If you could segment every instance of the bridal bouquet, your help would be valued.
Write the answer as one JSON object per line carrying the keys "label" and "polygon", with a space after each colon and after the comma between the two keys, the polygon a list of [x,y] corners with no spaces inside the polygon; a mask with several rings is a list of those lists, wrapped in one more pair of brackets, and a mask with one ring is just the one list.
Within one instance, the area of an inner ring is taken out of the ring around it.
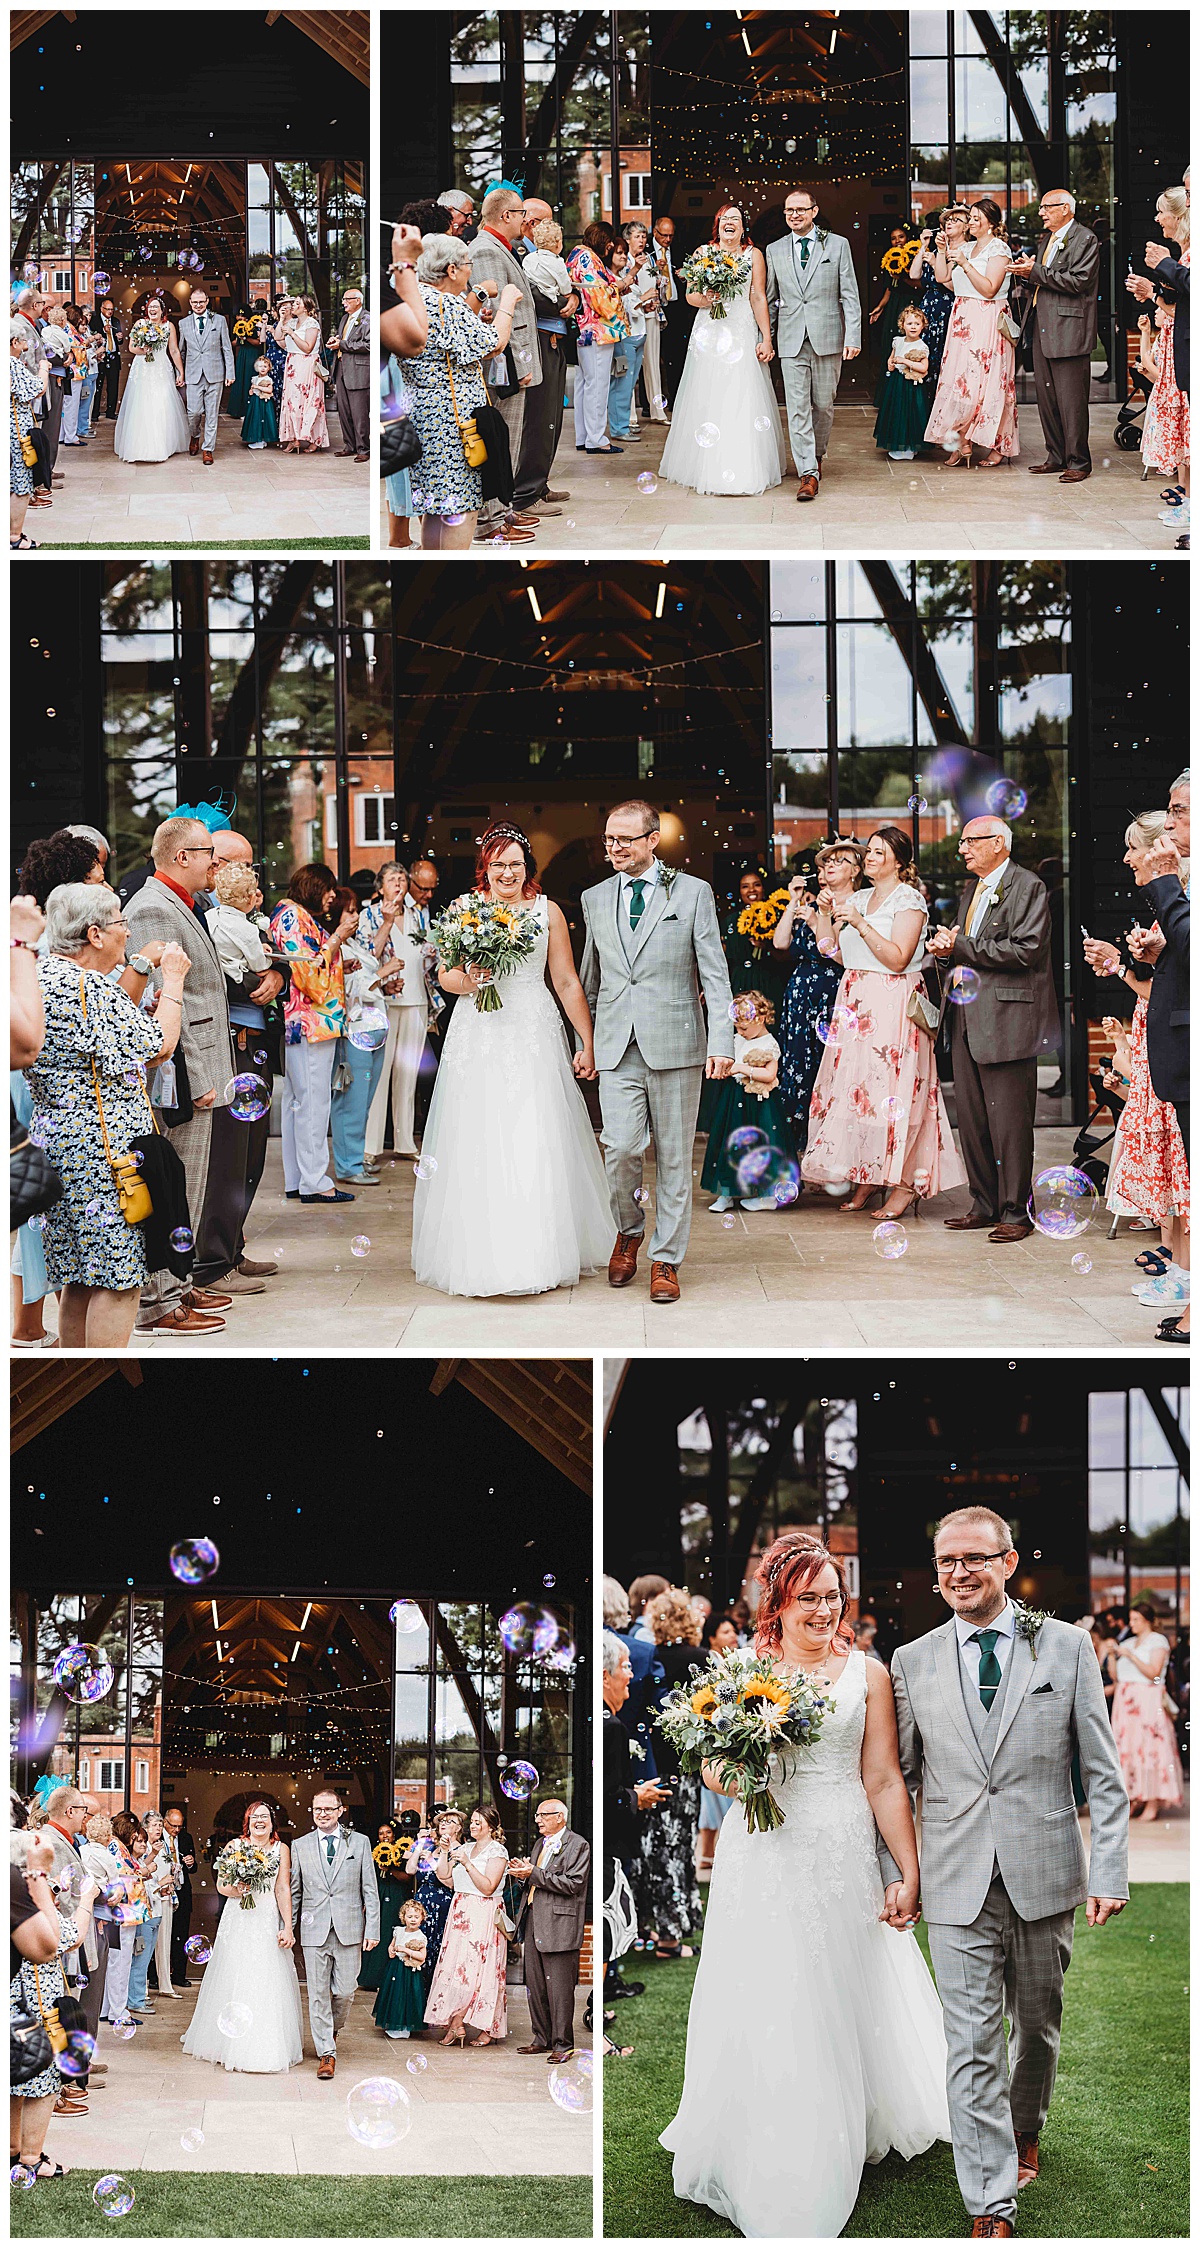
{"label": "bridal bouquet", "polygon": [[683,1771],[696,1774],[706,1763],[719,1774],[726,1792],[737,1790],[750,1831],[771,1831],[784,1824],[784,1815],[770,1789],[770,1776],[778,1767],[780,1750],[787,1746],[811,1748],[817,1744],[826,1715],[836,1708],[831,1696],[801,1672],[792,1677],[774,1660],[746,1647],[711,1657],[703,1670],[694,1667],[686,1684],[672,1690],[659,1709],[658,1722],[677,1751]]}
{"label": "bridal bouquet", "polygon": [[496,982],[532,953],[541,929],[536,915],[526,907],[508,907],[470,892],[454,901],[431,925],[430,938],[442,967],[464,970],[472,966],[487,972],[491,980],[481,985],[474,995],[478,1012],[498,1011],[503,1004]]}
{"label": "bridal bouquet", "polygon": [[225,1845],[214,1862],[214,1873],[216,1880],[229,1886],[240,1883],[247,1892],[238,1900],[241,1910],[255,1909],[256,1895],[273,1889],[279,1867],[272,1863],[269,1852],[245,1837],[237,1837]]}
{"label": "bridal bouquet", "polygon": [[167,347],[167,333],[164,326],[155,327],[147,320],[143,318],[135,322],[130,332],[130,347],[143,350],[149,360],[153,360],[157,353]]}
{"label": "bridal bouquet", "polygon": [[698,247],[679,268],[677,277],[687,291],[711,293],[716,300],[710,309],[713,320],[726,318],[726,300],[735,296],[750,275],[752,260],[749,252],[732,252],[710,243]]}

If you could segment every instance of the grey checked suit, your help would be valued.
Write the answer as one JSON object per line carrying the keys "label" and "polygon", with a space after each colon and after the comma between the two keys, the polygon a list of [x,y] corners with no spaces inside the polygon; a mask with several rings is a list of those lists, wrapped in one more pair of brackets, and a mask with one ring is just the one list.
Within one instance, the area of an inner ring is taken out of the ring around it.
{"label": "grey checked suit", "polygon": [[[515,476],[520,461],[528,390],[542,385],[542,362],[532,290],[524,277],[521,263],[508,243],[481,226],[470,245],[472,281],[494,281],[498,290],[511,283],[522,294],[513,314],[509,350],[518,378],[527,384],[508,397],[495,397],[491,400],[508,428],[511,460]],[[479,524],[497,523],[505,512],[504,503],[497,499],[485,501],[479,512]]]}
{"label": "grey checked suit", "polygon": [[225,386],[234,380],[235,362],[227,325],[223,316],[210,311],[206,314],[203,336],[196,315],[190,313],[179,325],[178,340],[184,363],[187,409],[190,433],[193,438],[202,432],[203,451],[215,452],[219,417]]}
{"label": "grey checked suit", "polygon": [[834,400],[841,371],[843,347],[861,344],[861,306],[850,247],[845,238],[813,229],[808,239],[811,246],[807,264],[801,265],[798,240],[790,234],[766,248],[766,297],[773,338],[782,369],[793,461],[798,475],[817,473],[832,436]]}
{"label": "grey checked suit", "polygon": [[[989,1712],[962,1663],[954,1617],[924,1637],[897,1650],[892,1661],[901,1766],[913,1805],[922,1794],[921,1891],[948,2044],[947,2086],[957,2178],[968,2213],[1013,2219],[1017,2188],[1016,2132],[1039,2132],[1048,2111],[1058,2058],[1065,1972],[1071,1956],[1075,1909],[1088,1895],[1127,1898],[1128,1805],[1094,1649],[1087,1633],[1051,1618],[1038,1627],[1035,1649],[1017,1632]],[[1085,1862],[1072,1785],[1072,1757],[1076,1752],[1091,1819],[1091,1864]],[[882,1842],[879,1858],[885,1884],[900,1875]],[[1005,2013],[1012,2024],[1006,2052]]]}
{"label": "grey checked suit", "polygon": [[380,1922],[378,1887],[369,1843],[364,1835],[341,1827],[333,1867],[328,1862],[325,1837],[315,1830],[298,1838],[291,1849],[291,1895],[297,1938],[304,1952],[309,2024],[318,2058],[334,2054],[336,2036],[349,2014],[361,1967],[363,1941],[378,1942]]}
{"label": "grey checked suit", "polygon": [[653,1137],[656,1156],[655,1228],[650,1246],[651,1260],[680,1264],[688,1246],[692,1203],[692,1155],[706,1055],[733,1058],[731,992],[712,887],[687,873],[673,873],[668,887],[660,872],[635,929],[631,929],[620,877],[613,876],[582,894],[585,941],[580,977],[594,1018],[606,1169],[617,1231],[641,1238],[646,1216],[639,1199],[645,1152]]}

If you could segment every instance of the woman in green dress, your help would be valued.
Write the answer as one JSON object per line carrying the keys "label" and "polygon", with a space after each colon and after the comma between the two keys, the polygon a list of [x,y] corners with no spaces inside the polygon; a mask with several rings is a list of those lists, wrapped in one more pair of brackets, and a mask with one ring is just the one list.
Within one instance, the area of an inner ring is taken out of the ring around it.
{"label": "woman in green dress", "polygon": [[378,1941],[371,1951],[364,1953],[358,1984],[361,1989],[379,1990],[388,1967],[388,1948],[392,1934],[398,1923],[404,1900],[403,1867],[406,1854],[403,1844],[397,1845],[393,1824],[386,1822],[379,1827],[377,1843],[372,1853],[375,1865],[380,1905],[380,1925]]}
{"label": "woman in green dress", "polygon": [[910,270],[919,246],[906,227],[896,226],[891,229],[889,246],[881,261],[881,273],[885,286],[883,295],[869,313],[869,323],[873,327],[882,322],[879,332],[880,363],[873,401],[877,409],[882,405],[892,338],[899,329],[901,312],[909,305],[919,302],[919,287],[912,279]]}

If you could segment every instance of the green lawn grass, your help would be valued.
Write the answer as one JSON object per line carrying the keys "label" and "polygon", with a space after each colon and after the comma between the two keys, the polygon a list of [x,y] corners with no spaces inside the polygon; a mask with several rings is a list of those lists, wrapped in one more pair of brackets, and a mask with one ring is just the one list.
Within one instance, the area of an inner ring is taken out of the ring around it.
{"label": "green lawn grass", "polygon": [[40,552],[60,552],[125,551],[139,554],[160,551],[183,554],[204,551],[240,554],[249,551],[278,552],[329,552],[349,550],[366,551],[370,546],[369,535],[318,538],[248,539],[205,541],[91,541],[81,547],[79,541],[38,540],[36,544]]}
{"label": "green lawn grass", "polygon": [[[1054,2101],[1041,2139],[1041,2179],[1021,2193],[1018,2230],[1024,2237],[1187,2237],[1189,2220],[1187,2063],[1189,1958],[1187,1884],[1137,1884],[1127,1911],[1101,1931],[1090,1932],[1080,1912],[1067,1983],[1062,2051]],[[631,2059],[604,2063],[605,2231],[608,2236],[738,2237],[724,2218],[674,2197],[669,2156],[656,2139],[676,2109],[682,2082],[687,2013],[695,1965],[655,1963],[633,1954],[624,1962],[628,1978],[646,1981],[645,1997],[619,2003],[612,2033],[636,2049]],[[844,2238],[964,2237],[969,2229],[955,2180],[950,2148],[940,2145],[909,2165],[894,2155],[867,2172]],[[797,2177],[797,2234],[802,2234],[803,2177]]]}
{"label": "green lawn grass", "polygon": [[10,2192],[12,2237],[21,2237],[282,2238],[583,2237],[592,2232],[592,2182],[584,2176],[441,2177],[425,2176],[370,2178],[339,2176],[129,2171],[126,2175],[136,2194],[134,2209],[122,2219],[107,2219],[91,2199],[99,2171],[78,2169],[63,2182]]}

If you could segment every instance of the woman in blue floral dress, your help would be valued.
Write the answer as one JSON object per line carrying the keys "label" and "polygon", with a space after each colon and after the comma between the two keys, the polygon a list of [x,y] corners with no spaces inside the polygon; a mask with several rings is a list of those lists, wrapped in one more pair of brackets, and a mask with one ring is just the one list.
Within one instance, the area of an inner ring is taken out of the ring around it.
{"label": "woman in blue floral dress", "polygon": [[[482,363],[505,349],[511,336],[513,307],[520,293],[510,284],[501,291],[493,321],[484,323],[478,310],[480,301],[470,289],[470,246],[449,235],[427,235],[417,265],[418,288],[430,320],[425,349],[405,362],[405,376],[412,396],[411,413],[422,443],[422,455],[411,471],[413,509],[422,519],[422,551],[469,548],[484,495],[481,470],[467,465],[460,426],[488,402]],[[506,540],[517,540],[518,533],[505,531]]]}
{"label": "woman in blue floral dress", "polygon": [[938,229],[944,237],[944,245],[938,244],[930,227],[922,230],[918,250],[912,262],[911,279],[920,284],[919,307],[926,317],[925,341],[929,355],[929,374],[935,384],[940,371],[954,299],[953,287],[938,278],[937,265],[939,258],[946,272],[945,249],[966,238],[969,210],[965,205],[945,207],[939,215]]}
{"label": "woman in blue floral dress", "polygon": [[32,426],[34,402],[46,389],[45,362],[40,374],[28,366],[21,353],[21,326],[13,321],[11,335],[10,391],[10,549],[27,550],[35,544],[24,533],[25,516],[34,491],[34,470],[24,461],[21,440],[28,437]]}
{"label": "woman in blue floral dress", "polygon": [[[798,1154],[807,1147],[810,1099],[824,1049],[817,1027],[827,1025],[841,979],[840,963],[822,958],[812,926],[813,904],[801,879],[793,879],[790,902],[777,925],[773,941],[776,950],[786,954],[793,965],[777,1026],[781,1054],[779,1084],[785,1110],[794,1135]],[[824,846],[815,856],[818,882],[835,898],[850,897],[862,879],[862,848],[851,839]]]}
{"label": "woman in blue floral dress", "polygon": [[465,1839],[465,1823],[461,1814],[453,1810],[442,1810],[421,1829],[413,1843],[406,1862],[406,1872],[417,1875],[414,1897],[426,1913],[422,1931],[426,1938],[427,1950],[422,1969],[426,1993],[430,1988],[452,1900],[452,1864],[448,1850]]}

